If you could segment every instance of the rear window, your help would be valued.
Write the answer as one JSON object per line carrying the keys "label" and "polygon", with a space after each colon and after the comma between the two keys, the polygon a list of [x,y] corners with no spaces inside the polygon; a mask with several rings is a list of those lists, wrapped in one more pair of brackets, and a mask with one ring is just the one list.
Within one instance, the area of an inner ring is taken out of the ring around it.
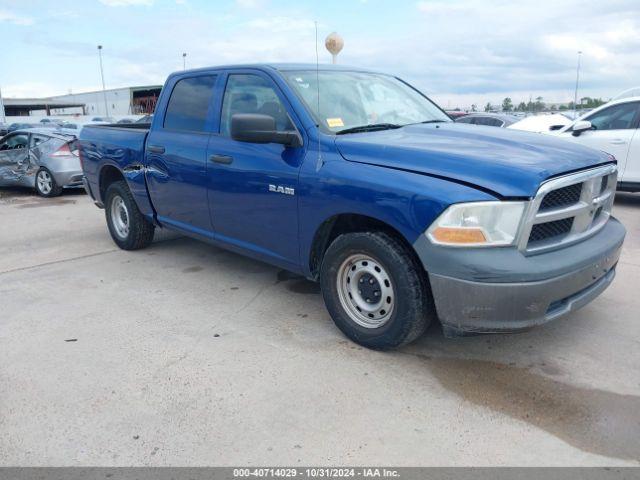
{"label": "rear window", "polygon": [[207,117],[208,109],[210,105],[214,86],[216,79],[216,75],[208,75],[183,79],[177,82],[173,89],[166,112],[164,122],[164,127],[168,129],[188,131],[204,131]]}

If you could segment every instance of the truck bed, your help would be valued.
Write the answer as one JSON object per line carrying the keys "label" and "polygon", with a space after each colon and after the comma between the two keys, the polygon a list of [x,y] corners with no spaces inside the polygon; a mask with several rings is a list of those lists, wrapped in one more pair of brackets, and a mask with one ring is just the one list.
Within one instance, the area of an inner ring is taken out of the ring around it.
{"label": "truck bed", "polygon": [[85,178],[91,194],[98,205],[103,205],[104,199],[100,184],[100,172],[110,167],[124,175],[131,191],[141,207],[143,214],[152,215],[152,209],[148,199],[144,174],[144,151],[146,139],[150,124],[106,124],[104,125],[89,125],[83,128],[80,133],[79,142]]}

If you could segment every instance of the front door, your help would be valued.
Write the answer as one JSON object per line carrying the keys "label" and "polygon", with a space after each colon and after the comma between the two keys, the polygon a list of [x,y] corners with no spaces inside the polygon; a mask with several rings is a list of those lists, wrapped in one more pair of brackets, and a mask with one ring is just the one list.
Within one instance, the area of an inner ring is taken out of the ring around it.
{"label": "front door", "polygon": [[0,144],[0,186],[9,186],[19,184],[26,172],[26,168],[29,164],[29,151],[28,147],[29,143],[29,135],[25,133],[14,133],[5,137]]}
{"label": "front door", "polygon": [[211,137],[208,153],[209,205],[214,232],[219,239],[277,263],[297,266],[299,262],[298,243],[298,209],[297,190],[299,170],[304,157],[304,147],[292,148],[277,144],[255,144],[236,141],[230,137],[231,116],[235,114],[248,113],[269,115],[275,118],[278,130],[295,130],[302,131],[290,106],[271,78],[261,72],[246,70],[228,75],[222,104],[219,134]]}
{"label": "front door", "polygon": [[212,232],[207,200],[206,156],[208,143],[213,127],[213,115],[214,94],[217,74],[202,74],[182,78],[173,85],[168,85],[172,90],[166,108],[165,118],[154,118],[154,124],[148,136],[145,149],[146,178],[150,197],[160,222],[189,233],[208,235]]}
{"label": "front door", "polygon": [[616,157],[618,164],[618,181],[623,181],[626,174],[627,161],[631,144],[634,136],[638,118],[640,102],[628,102],[610,106],[583,118],[591,122],[593,129],[582,132],[579,136],[573,136],[570,130],[562,135],[566,138],[576,142],[611,154]]}

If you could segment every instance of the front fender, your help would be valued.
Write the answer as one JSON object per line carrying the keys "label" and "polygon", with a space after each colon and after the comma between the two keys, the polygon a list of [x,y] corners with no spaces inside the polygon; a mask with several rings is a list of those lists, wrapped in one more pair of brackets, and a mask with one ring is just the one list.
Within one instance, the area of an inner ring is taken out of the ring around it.
{"label": "front fender", "polygon": [[314,162],[305,162],[301,171],[299,185],[300,251],[301,263],[307,275],[311,275],[310,258],[316,233],[327,220],[339,214],[355,214],[370,217],[386,224],[399,232],[409,244],[413,244],[445,208],[454,203],[462,202],[494,200],[493,196],[468,186],[420,174],[389,168],[346,161],[337,155],[327,154],[320,169]]}

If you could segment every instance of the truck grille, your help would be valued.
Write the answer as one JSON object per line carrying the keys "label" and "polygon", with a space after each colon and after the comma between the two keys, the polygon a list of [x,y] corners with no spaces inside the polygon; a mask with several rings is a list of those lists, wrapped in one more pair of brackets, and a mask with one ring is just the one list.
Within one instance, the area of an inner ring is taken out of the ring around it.
{"label": "truck grille", "polygon": [[607,166],[576,173],[548,181],[543,184],[528,208],[519,243],[520,249],[530,253],[537,253],[579,241],[591,235],[603,227],[610,215],[615,192],[617,177],[617,169],[615,165]]}
{"label": "truck grille", "polygon": [[557,237],[563,236],[569,233],[573,224],[573,218],[567,218],[565,219],[533,225],[529,238],[529,243]]}
{"label": "truck grille", "polygon": [[546,194],[543,199],[539,210],[542,211],[577,203],[580,198],[583,185],[582,182],[552,191]]}

